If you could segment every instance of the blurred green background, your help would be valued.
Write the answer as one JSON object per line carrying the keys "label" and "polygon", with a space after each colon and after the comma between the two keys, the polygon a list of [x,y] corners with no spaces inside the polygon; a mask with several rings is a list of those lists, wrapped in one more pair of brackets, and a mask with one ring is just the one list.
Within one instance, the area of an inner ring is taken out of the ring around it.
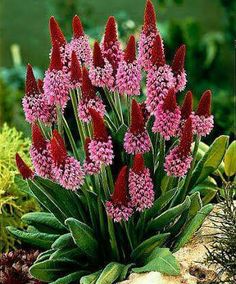
{"label": "blurred green background", "polygon": [[[130,33],[139,33],[142,24],[145,0],[26,0],[22,1],[16,0],[0,0],[0,17],[0,128],[4,121],[29,135],[29,127],[24,120],[21,105],[21,101],[24,91],[25,66],[29,61],[34,67],[37,77],[42,77],[44,71],[48,64],[48,54],[50,47],[48,28],[48,20],[51,15],[55,16],[68,39],[71,37],[71,20],[75,13],[79,15],[84,25],[87,34],[93,38],[100,40],[108,15],[116,16],[119,26],[120,39],[125,43]],[[188,76],[188,82],[186,90],[192,89],[196,103],[204,89],[213,89],[213,112],[216,118],[216,126],[209,139],[223,133],[232,135],[235,130],[234,119],[234,98],[233,94],[234,74],[234,45],[236,0],[152,0],[156,8],[158,25],[165,42],[166,51],[168,60],[172,60],[173,55],[177,47],[182,43],[187,44],[187,52],[186,69]]]}

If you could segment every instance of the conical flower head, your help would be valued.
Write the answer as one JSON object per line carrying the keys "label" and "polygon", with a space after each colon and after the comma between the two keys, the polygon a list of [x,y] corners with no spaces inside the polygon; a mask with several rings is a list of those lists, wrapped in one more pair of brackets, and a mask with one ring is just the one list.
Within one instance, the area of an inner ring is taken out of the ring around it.
{"label": "conical flower head", "polygon": [[98,42],[96,40],[94,44],[93,55],[93,63],[95,67],[104,67],[105,63],[104,59],[102,55],[101,49]]}
{"label": "conical flower head", "polygon": [[110,47],[111,43],[113,43],[117,41],[118,40],[117,29],[116,21],[114,17],[112,16],[110,16],[106,24],[104,38],[104,48]]}
{"label": "conical flower head", "polygon": [[71,80],[72,84],[76,86],[78,83],[80,84],[82,80],[82,76],[81,67],[78,59],[76,55],[75,51],[72,51],[71,60],[71,65],[70,69],[71,73]]}
{"label": "conical flower head", "polygon": [[138,174],[138,173],[142,172],[145,168],[144,159],[142,154],[136,154],[134,157],[132,170],[136,173]]}
{"label": "conical flower head", "polygon": [[17,152],[15,158],[17,167],[19,171],[23,178],[24,179],[29,179],[33,178],[34,174],[33,172],[23,160]]}
{"label": "conical flower head", "polygon": [[44,84],[42,79],[38,79],[37,82],[38,89],[40,93],[44,93],[43,87],[43,83]]}
{"label": "conical flower head", "polygon": [[135,61],[136,57],[136,48],[135,37],[132,35],[131,35],[128,42],[127,46],[125,50],[124,59],[127,63],[133,63],[131,62]]}
{"label": "conical flower head", "polygon": [[163,106],[163,110],[165,111],[169,110],[170,112],[174,112],[177,107],[175,91],[175,89],[173,88],[169,90],[167,95],[165,99],[164,98]]}
{"label": "conical flower head", "polygon": [[186,46],[185,45],[181,45],[176,52],[174,56],[174,58],[172,64],[172,69],[174,73],[177,73],[183,71],[184,67],[185,59],[186,50]]}
{"label": "conical flower head", "polygon": [[64,141],[60,134],[55,130],[54,129],[53,136],[50,142],[51,146],[51,151],[52,157],[56,165],[63,165],[67,156],[67,152],[65,146]]}
{"label": "conical flower head", "polygon": [[32,141],[33,145],[38,151],[42,151],[42,150],[46,149],[46,141],[39,127],[35,122],[32,126]]}
{"label": "conical flower head", "polygon": [[119,204],[126,205],[128,201],[127,190],[127,166],[123,166],[119,173],[115,183],[114,191],[111,198],[113,203]]}
{"label": "conical flower head", "polygon": [[190,91],[188,91],[185,96],[184,99],[181,109],[181,118],[184,119],[189,119],[187,118],[191,115],[193,107],[193,101],[192,92]]}
{"label": "conical flower head", "polygon": [[91,139],[92,138],[86,137],[84,145],[84,148],[86,159],[90,159],[90,158],[89,155],[90,157],[89,150],[89,145],[91,141]]}
{"label": "conical flower head", "polygon": [[36,80],[35,79],[32,67],[29,63],[27,66],[26,78],[25,83],[25,94],[27,95],[38,94],[39,92]]}
{"label": "conical flower head", "polygon": [[135,99],[133,99],[132,102],[131,120],[130,130],[132,134],[137,134],[144,131],[144,127],[145,125],[143,115],[141,109],[139,105]]}
{"label": "conical flower head", "polygon": [[105,126],[104,121],[101,115],[95,110],[91,108],[90,107],[89,112],[92,118],[93,126],[93,135],[94,139],[102,141],[106,141],[108,140],[108,136],[107,131]]}
{"label": "conical flower head", "polygon": [[72,22],[73,34],[74,38],[79,38],[83,36],[84,36],[84,31],[80,18],[76,15],[75,15]]}
{"label": "conical flower head", "polygon": [[156,30],[156,15],[154,7],[151,1],[149,0],[147,0],[144,15],[144,22],[143,29],[146,33],[147,32],[151,30]]}
{"label": "conical flower head", "polygon": [[49,25],[51,40],[51,42],[53,46],[56,44],[60,46],[62,46],[66,44],[66,41],[64,35],[59,26],[57,22],[53,16],[50,18]]}
{"label": "conical flower head", "polygon": [[63,64],[61,58],[60,49],[58,44],[56,43],[55,43],[52,48],[52,52],[51,56],[49,69],[50,71],[55,70],[57,71],[62,70],[63,66]]}
{"label": "conical flower head", "polygon": [[191,150],[191,145],[193,138],[192,120],[190,116],[185,123],[180,140],[180,143],[178,147],[180,153],[182,157],[184,157],[188,156]]}
{"label": "conical flower head", "polygon": [[155,39],[153,43],[152,51],[152,55],[151,60],[152,64],[157,66],[157,67],[165,65],[166,61],[165,59],[165,55],[162,43],[162,40],[160,34],[157,34]]}
{"label": "conical flower head", "polygon": [[96,95],[96,90],[94,86],[93,86],[89,77],[89,74],[87,69],[85,68],[87,67],[83,67],[82,72],[82,85],[81,90],[82,88],[82,94],[83,98],[94,98]]}
{"label": "conical flower head", "polygon": [[210,90],[208,90],[204,92],[199,102],[198,109],[197,107],[196,115],[201,116],[209,117],[211,114],[211,99],[212,95]]}

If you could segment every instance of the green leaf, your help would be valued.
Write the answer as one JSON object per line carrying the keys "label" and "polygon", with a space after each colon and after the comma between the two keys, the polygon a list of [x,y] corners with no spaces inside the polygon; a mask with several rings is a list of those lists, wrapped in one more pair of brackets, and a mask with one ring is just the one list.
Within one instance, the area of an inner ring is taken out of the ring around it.
{"label": "green leaf", "polygon": [[56,250],[50,257],[50,259],[68,259],[72,260],[77,259],[83,255],[82,251],[77,247],[73,248],[65,248]]}
{"label": "green leaf", "polygon": [[30,245],[45,249],[50,249],[52,244],[59,236],[60,235],[41,233],[32,233],[19,230],[11,226],[8,226],[7,228],[9,232],[23,242],[30,244]]}
{"label": "green leaf", "polygon": [[220,190],[214,183],[205,181],[204,182],[199,184],[191,190],[191,193],[199,192],[202,197],[202,202],[204,205],[209,203],[215,196],[218,190]]}
{"label": "green leaf", "polygon": [[138,268],[133,268],[132,271],[136,273],[148,272],[153,271],[157,271],[164,274],[171,275],[175,276],[180,274],[180,267],[174,256],[171,253],[168,248],[156,248],[148,259],[147,264],[142,267]]}
{"label": "green leaf", "polygon": [[102,271],[103,270],[100,270],[96,272],[82,277],[80,280],[80,284],[95,284],[97,279],[98,279],[99,276]]}
{"label": "green leaf", "polygon": [[137,261],[140,259],[144,259],[158,246],[162,246],[163,244],[169,236],[171,234],[167,233],[164,233],[166,234],[159,234],[151,237],[145,240],[133,250],[131,254],[131,258],[136,261]]}
{"label": "green leaf", "polygon": [[54,281],[68,273],[73,269],[75,270],[76,266],[73,262],[69,261],[61,260],[44,260],[46,261],[39,262],[34,264],[30,269],[30,273],[33,277],[38,279],[41,281],[49,282]]}
{"label": "green leaf", "polygon": [[54,249],[50,249],[48,250],[43,252],[39,254],[35,262],[33,263],[41,262],[45,260],[49,259],[49,258],[55,251]]}
{"label": "green leaf", "polygon": [[52,248],[54,249],[58,249],[68,247],[73,247],[74,245],[74,241],[73,241],[71,233],[67,233],[67,234],[62,235],[52,244]]}
{"label": "green leaf", "polygon": [[212,204],[208,204],[200,209],[194,218],[190,220],[189,224],[187,225],[185,229],[178,238],[175,245],[174,251],[176,251],[180,249],[182,247],[190,240],[193,235],[201,226],[205,219],[212,210],[213,209],[213,205]]}
{"label": "green leaf", "polygon": [[236,141],[233,141],[230,145],[227,150],[224,158],[225,168],[225,172],[228,177],[232,176],[236,174]]}
{"label": "green leaf", "polygon": [[110,284],[116,281],[119,277],[123,270],[125,266],[125,265],[115,262],[111,262],[104,268],[97,281],[96,280],[96,284]]}
{"label": "green leaf", "polygon": [[83,275],[87,273],[86,271],[77,271],[79,272],[74,272],[70,274],[56,280],[56,281],[49,283],[52,284],[69,284],[75,281],[80,279]]}
{"label": "green leaf", "polygon": [[118,280],[121,281],[126,280],[127,278],[127,276],[131,268],[132,267],[136,264],[132,263],[131,264],[127,264],[123,269],[120,275]]}
{"label": "green leaf", "polygon": [[191,204],[189,208],[189,219],[192,219],[193,215],[194,217],[196,213],[201,209],[202,205],[202,199],[201,201],[200,193],[198,192],[196,192],[191,195],[190,196]]}
{"label": "green leaf", "polygon": [[94,235],[94,233],[92,229],[87,225],[73,218],[68,218],[64,223],[68,226],[74,241],[77,246],[81,249],[83,253],[93,258],[96,258],[98,253],[98,243]]}
{"label": "green leaf", "polygon": [[156,230],[154,231],[159,231],[165,227],[167,225],[168,225],[178,217],[182,214],[182,212],[189,208],[191,203],[190,198],[187,196],[184,202],[174,207],[167,210],[154,219],[149,222],[147,229],[148,231],[152,230],[150,231]]}

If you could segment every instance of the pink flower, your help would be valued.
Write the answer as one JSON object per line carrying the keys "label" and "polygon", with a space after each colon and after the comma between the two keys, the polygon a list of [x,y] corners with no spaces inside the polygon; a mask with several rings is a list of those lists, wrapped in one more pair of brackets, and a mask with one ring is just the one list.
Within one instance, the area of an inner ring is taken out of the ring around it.
{"label": "pink flower", "polygon": [[92,175],[97,174],[99,173],[101,169],[101,165],[100,162],[95,162],[92,160],[91,160],[89,152],[89,147],[88,147],[91,140],[90,138],[86,138],[85,143],[85,151],[86,157],[84,161],[83,166],[85,174]]}
{"label": "pink flower", "polygon": [[64,142],[62,138],[59,133],[55,130],[54,130],[53,134],[53,138],[52,138],[50,143],[51,145],[50,150],[51,148],[51,154],[53,159],[53,163],[52,172],[55,179],[60,185],[67,189],[75,191],[77,189],[83,184],[84,180],[84,173],[82,169],[79,161],[78,161],[73,157],[68,156],[67,153]]}
{"label": "pink flower", "polygon": [[120,171],[116,180],[115,185],[114,191],[111,197],[111,201],[107,201],[106,204],[106,209],[108,216],[112,218],[115,222],[128,221],[128,220],[131,216],[133,214],[133,210],[130,202],[128,197],[127,180],[127,166],[124,166]]}
{"label": "pink flower", "polygon": [[112,161],[114,157],[113,151],[113,147],[111,138],[108,134],[102,117],[101,116],[97,111],[93,109],[89,109],[90,114],[92,118],[93,124],[93,138],[88,145],[89,156],[92,161],[99,164],[110,165],[112,164]]}
{"label": "pink flower", "polygon": [[209,90],[205,91],[200,100],[196,113],[192,113],[191,115],[193,126],[193,132],[199,136],[203,136],[203,137],[209,134],[213,128],[214,126],[214,122],[213,115],[211,115],[211,92],[212,91]]}
{"label": "pink flower", "polygon": [[92,60],[92,56],[91,49],[89,43],[89,39],[87,35],[85,35],[82,24],[79,17],[76,14],[73,19],[72,25],[73,29],[73,36],[72,40],[68,43],[66,44],[65,49],[65,56],[70,59],[71,57],[72,51],[75,51],[77,57],[82,65],[90,66]]}
{"label": "pink flower", "polygon": [[142,153],[149,152],[151,148],[151,142],[146,129],[144,119],[139,104],[133,98],[132,102],[131,123],[130,127],[126,133],[125,132],[124,143],[124,148],[127,153],[130,154]]}
{"label": "pink flower", "polygon": [[32,127],[32,144],[30,149],[30,153],[31,159],[35,169],[36,174],[44,178],[53,178],[52,173],[52,166],[53,162],[50,149],[50,145],[49,141],[46,141],[42,134],[40,129],[36,123]]}
{"label": "pink flower", "polygon": [[96,93],[96,89],[92,84],[87,70],[84,66],[82,72],[82,84],[81,88],[82,92],[82,97],[78,105],[78,115],[81,120],[85,122],[89,122],[91,120],[91,116],[90,114],[89,109],[93,109],[97,110],[102,117],[104,116],[105,112],[105,105],[104,105],[102,100]]}
{"label": "pink flower", "polygon": [[146,5],[144,16],[144,23],[140,37],[139,44],[139,54],[138,61],[142,68],[143,67],[145,71],[147,71],[152,67],[152,63],[151,61],[153,44],[156,37],[159,33],[156,26],[156,16],[153,4],[150,0],[147,0]]}
{"label": "pink flower", "polygon": [[82,83],[82,73],[80,64],[76,55],[75,51],[72,51],[71,57],[70,72],[70,77],[71,89],[75,89],[81,87]]}
{"label": "pink flower", "polygon": [[191,153],[192,133],[192,122],[190,117],[189,117],[185,124],[179,145],[170,150],[169,154],[166,157],[164,166],[168,176],[182,177],[186,175],[187,172],[191,165],[192,159]]}
{"label": "pink flower", "polygon": [[154,113],[156,109],[158,104],[164,100],[170,88],[174,88],[175,80],[170,66],[166,64],[164,50],[163,51],[161,36],[157,35],[153,43],[152,55],[151,59],[152,63],[152,67],[148,70],[147,77],[147,94],[146,105],[149,112]]}
{"label": "pink flower", "polygon": [[69,75],[64,71],[59,48],[60,47],[56,44],[53,45],[51,59],[49,69],[45,72],[44,85],[43,87],[46,98],[50,104],[59,105],[64,109],[69,99],[70,82],[69,77]]}
{"label": "pink flower", "polygon": [[17,152],[15,158],[17,167],[20,173],[24,180],[25,179],[33,179],[34,175],[34,173],[23,160]]}
{"label": "pink flower", "polygon": [[187,80],[186,79],[186,73],[184,69],[184,62],[185,60],[186,46],[182,44],[176,52],[172,63],[172,71],[174,75],[175,81],[175,86],[176,92],[179,91],[183,91],[185,88]]}
{"label": "pink flower", "polygon": [[128,43],[125,51],[124,60],[120,61],[118,67],[116,79],[118,90],[120,94],[135,95],[139,95],[140,93],[141,71],[141,66],[138,64],[136,59],[135,40],[134,36],[131,36]]}
{"label": "pink flower", "polygon": [[155,194],[153,188],[153,184],[152,180],[150,176],[150,172],[148,168],[145,168],[144,161],[142,154],[136,154],[134,158],[133,167],[130,171],[129,174],[129,193],[131,200],[132,206],[136,208],[137,211],[141,212],[148,208],[152,207],[154,200]]}
{"label": "pink flower", "polygon": [[105,87],[110,88],[113,86],[114,82],[113,72],[113,68],[110,62],[105,58],[103,58],[101,50],[99,45],[98,42],[94,42],[93,59],[93,64],[91,64],[89,72],[89,76],[93,85],[97,87],[101,87],[103,88]]}
{"label": "pink flower", "polygon": [[155,117],[155,121],[152,130],[155,133],[159,133],[163,136],[165,140],[169,140],[172,136],[176,136],[176,133],[178,129],[181,117],[181,113],[179,108],[177,105],[176,101],[175,90],[174,89],[170,89],[164,101],[164,102],[159,104],[155,113],[154,112]]}

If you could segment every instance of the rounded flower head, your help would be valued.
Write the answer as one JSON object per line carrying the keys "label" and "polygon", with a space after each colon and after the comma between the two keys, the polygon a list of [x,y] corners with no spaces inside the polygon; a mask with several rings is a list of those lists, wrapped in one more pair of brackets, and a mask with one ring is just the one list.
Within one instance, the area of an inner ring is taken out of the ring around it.
{"label": "rounded flower head", "polygon": [[91,141],[91,139],[87,137],[85,141],[85,151],[86,157],[84,161],[83,166],[85,174],[91,175],[100,173],[101,168],[101,164],[97,162],[92,161],[90,157],[89,150],[89,144]]}
{"label": "rounded flower head", "polygon": [[155,194],[153,188],[153,184],[152,180],[150,176],[150,172],[148,168],[145,168],[144,161],[142,154],[136,154],[134,158],[134,161],[132,169],[130,169],[129,174],[129,193],[131,200],[132,206],[136,208],[137,211],[141,212],[148,208],[152,207],[154,200]]}
{"label": "rounded flower head", "polygon": [[67,58],[71,58],[71,55],[72,51],[75,51],[77,57],[82,65],[90,66],[92,58],[92,55],[88,37],[85,35],[82,24],[79,17],[76,14],[73,19],[72,25],[73,31],[73,36],[72,40],[68,43],[66,44],[65,49],[65,53]]}
{"label": "rounded flower head", "polygon": [[91,119],[91,115],[89,111],[89,109],[96,109],[100,114],[103,117],[105,113],[105,106],[102,101],[100,97],[96,95],[96,88],[92,84],[87,70],[84,66],[83,68],[82,75],[82,84],[81,88],[82,92],[82,97],[78,105],[78,115],[81,120],[85,122],[89,122]]}
{"label": "rounded flower head", "polygon": [[115,185],[114,191],[111,197],[111,201],[107,201],[106,204],[106,209],[108,216],[112,218],[115,222],[128,221],[128,220],[131,216],[133,212],[133,210],[129,201],[127,183],[127,166],[124,166],[120,171],[116,180]]}
{"label": "rounded flower head", "polygon": [[52,169],[53,175],[56,181],[62,186],[67,189],[74,190],[78,189],[83,183],[84,181],[84,173],[82,169],[79,161],[78,161],[74,158],[67,155],[67,153],[64,142],[62,138],[57,131],[54,130],[53,134],[53,138],[51,139],[50,144],[51,153],[53,161],[53,165]]}
{"label": "rounded flower head", "polygon": [[149,152],[151,148],[151,142],[147,131],[145,127],[145,124],[142,112],[140,107],[138,103],[133,98],[132,102],[131,123],[130,127],[126,133],[125,132],[124,143],[124,148],[127,153],[130,154],[142,153]]}
{"label": "rounded flower head", "polygon": [[15,158],[17,167],[20,173],[24,180],[25,179],[32,179],[34,177],[34,173],[23,160],[17,152]]}
{"label": "rounded flower head", "polygon": [[186,122],[181,136],[179,145],[170,150],[169,154],[166,157],[164,166],[168,176],[182,177],[186,175],[187,172],[191,165],[192,159],[191,153],[192,133],[192,121],[190,117],[189,117]]}
{"label": "rounded flower head", "polygon": [[113,73],[113,69],[111,64],[106,57],[104,59],[98,42],[95,42],[94,44],[93,57],[93,61],[90,67],[89,74],[89,76],[93,85],[97,87],[101,87],[103,88],[105,87],[110,88],[113,86],[114,80]]}
{"label": "rounded flower head", "polygon": [[71,88],[74,89],[81,87],[82,81],[82,73],[80,64],[76,55],[75,51],[72,51],[71,57],[70,72],[70,78]]}
{"label": "rounded flower head", "polygon": [[42,134],[40,129],[36,123],[32,127],[32,144],[30,150],[30,156],[35,169],[36,174],[44,178],[53,178],[52,173],[52,166],[53,162],[50,149],[50,145],[49,141],[46,141]]}
{"label": "rounded flower head", "polygon": [[141,66],[137,63],[136,56],[135,40],[134,36],[131,36],[128,43],[125,51],[124,58],[123,60],[119,62],[119,66],[118,67],[116,80],[119,93],[124,94],[124,93],[128,95],[139,95],[140,93],[141,71]]}
{"label": "rounded flower head", "polygon": [[200,100],[197,111],[191,115],[193,126],[193,133],[199,136],[203,136],[203,137],[209,134],[213,128],[214,124],[213,115],[211,115],[211,92],[212,91],[209,90],[205,91]]}
{"label": "rounded flower head", "polygon": [[112,164],[112,161],[114,157],[113,151],[113,147],[111,137],[109,136],[108,135],[103,119],[99,113],[93,109],[89,109],[91,117],[92,117],[93,125],[93,138],[88,145],[89,156],[92,161],[99,164],[110,165]]}
{"label": "rounded flower head", "polygon": [[64,71],[60,53],[59,46],[56,44],[54,44],[52,49],[52,53],[51,58],[49,69],[45,72],[44,85],[44,93],[46,97],[46,98],[50,104],[59,105],[63,108],[65,107],[69,98],[68,94],[69,92],[70,86],[70,82],[68,74]]}
{"label": "rounded flower head", "polygon": [[175,80],[170,66],[166,64],[164,50],[162,46],[162,42],[161,38],[158,34],[155,39],[153,44],[151,62],[152,60],[152,67],[148,70],[147,77],[147,97],[146,102],[147,108],[149,112],[154,113],[156,109],[158,104],[163,101],[167,94],[170,88],[174,88]]}
{"label": "rounded flower head", "polygon": [[155,133],[159,133],[163,136],[165,140],[169,140],[171,137],[176,135],[180,122],[181,117],[181,113],[179,108],[177,105],[176,101],[175,90],[174,89],[170,89],[164,101],[164,102],[159,104],[155,113],[154,112],[155,117],[155,121],[152,130]]}
{"label": "rounded flower head", "polygon": [[172,71],[174,75],[175,81],[175,86],[176,92],[179,91],[183,91],[185,88],[187,80],[186,79],[186,73],[184,69],[184,63],[185,59],[186,47],[185,45],[181,45],[175,54],[172,65]]}

